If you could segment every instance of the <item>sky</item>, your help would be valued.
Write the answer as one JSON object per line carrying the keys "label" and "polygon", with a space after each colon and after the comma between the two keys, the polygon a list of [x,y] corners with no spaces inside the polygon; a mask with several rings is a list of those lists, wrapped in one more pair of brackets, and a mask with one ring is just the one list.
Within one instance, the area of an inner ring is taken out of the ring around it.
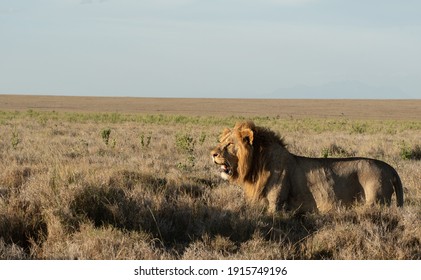
{"label": "sky", "polygon": [[31,94],[97,96],[178,97],[244,98],[421,98],[421,1],[413,0],[218,0],[0,0],[0,94]]}

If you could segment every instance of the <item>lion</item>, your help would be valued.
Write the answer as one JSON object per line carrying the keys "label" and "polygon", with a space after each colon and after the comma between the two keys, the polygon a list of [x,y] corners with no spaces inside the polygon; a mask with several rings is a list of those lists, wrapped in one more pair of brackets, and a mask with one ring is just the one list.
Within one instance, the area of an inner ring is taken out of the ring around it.
{"label": "lion", "polygon": [[219,143],[211,152],[212,161],[219,166],[222,178],[243,187],[246,198],[252,202],[263,201],[269,212],[274,212],[284,209],[299,212],[327,212],[339,205],[353,205],[358,201],[362,201],[369,206],[376,203],[390,205],[393,193],[395,193],[397,206],[403,206],[403,187],[399,176],[395,169],[386,163],[375,159],[358,157],[348,158],[312,158],[295,155],[289,152],[282,138],[277,134],[269,129],[257,126],[251,121],[237,123],[233,129],[226,128],[221,135]]}

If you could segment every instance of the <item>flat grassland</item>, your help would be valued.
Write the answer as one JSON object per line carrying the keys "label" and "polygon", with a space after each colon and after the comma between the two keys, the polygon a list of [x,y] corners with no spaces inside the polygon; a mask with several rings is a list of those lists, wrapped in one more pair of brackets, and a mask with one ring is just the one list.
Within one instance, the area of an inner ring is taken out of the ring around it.
{"label": "flat grassland", "polygon": [[216,116],[225,117],[234,116],[253,117],[257,116],[307,118],[311,117],[322,118],[332,118],[343,117],[353,119],[421,120],[421,100],[370,100],[318,99],[220,99],[204,98],[200,99],[190,98],[141,98],[119,97],[72,97],[17,95],[0,95],[0,110],[25,110],[71,112],[130,113],[174,115],[195,116]]}
{"label": "flat grassland", "polygon": [[[0,259],[405,259],[421,259],[421,100],[254,100],[103,98],[12,96],[0,96]],[[405,202],[403,208],[378,206],[366,207],[359,205],[349,209],[339,207],[330,213],[299,216],[284,211],[271,216],[261,208],[246,203],[241,188],[230,185],[219,178],[218,169],[211,163],[209,152],[224,127],[232,127],[238,120],[251,119],[257,124],[268,127],[284,136],[290,151],[300,155],[318,157],[364,156],[384,160],[396,168],[404,185]]]}

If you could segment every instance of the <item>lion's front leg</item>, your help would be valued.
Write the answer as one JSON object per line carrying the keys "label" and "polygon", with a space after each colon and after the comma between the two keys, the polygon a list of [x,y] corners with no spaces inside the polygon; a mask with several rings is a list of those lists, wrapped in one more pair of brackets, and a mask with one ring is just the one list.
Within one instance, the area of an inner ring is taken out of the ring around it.
{"label": "lion's front leg", "polygon": [[266,197],[268,205],[268,212],[271,213],[287,208],[287,203],[289,195],[290,189],[290,183],[287,175],[285,170],[282,172],[276,172],[275,176],[268,181]]}

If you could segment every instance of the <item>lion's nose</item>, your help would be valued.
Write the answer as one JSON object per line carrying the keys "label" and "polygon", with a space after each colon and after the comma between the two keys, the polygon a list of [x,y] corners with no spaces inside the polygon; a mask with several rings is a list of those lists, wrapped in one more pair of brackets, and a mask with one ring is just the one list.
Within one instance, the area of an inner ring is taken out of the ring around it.
{"label": "lion's nose", "polygon": [[213,158],[218,157],[219,154],[216,152],[212,152],[212,156]]}

